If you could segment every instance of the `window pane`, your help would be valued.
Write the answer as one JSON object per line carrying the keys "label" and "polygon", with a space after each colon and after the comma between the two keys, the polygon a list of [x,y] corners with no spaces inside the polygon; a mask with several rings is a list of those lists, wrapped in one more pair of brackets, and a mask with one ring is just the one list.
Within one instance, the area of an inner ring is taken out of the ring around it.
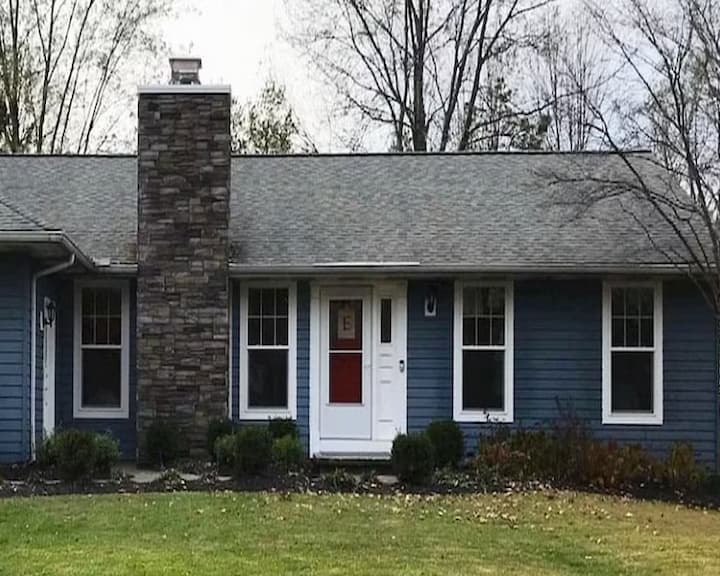
{"label": "window pane", "polygon": [[330,350],[362,350],[363,346],[362,338],[363,332],[363,302],[360,298],[355,300],[331,300],[329,304],[330,310],[329,328],[330,334]]}
{"label": "window pane", "polygon": [[263,317],[262,322],[262,345],[272,346],[275,345],[275,321],[273,317],[267,318]]}
{"label": "window pane", "polygon": [[468,346],[472,346],[476,345],[476,321],[475,317],[469,317],[463,319],[463,345]]}
{"label": "window pane", "polygon": [[106,317],[98,317],[95,321],[95,344],[102,345],[108,345],[108,321]]}
{"label": "window pane", "polygon": [[650,288],[640,290],[640,313],[644,316],[654,316],[654,291]]}
{"label": "window pane", "polygon": [[262,289],[262,316],[271,316],[275,314],[275,289]]}
{"label": "window pane", "polygon": [[381,299],[381,322],[380,320],[381,327],[381,333],[380,337],[381,343],[392,343],[392,299]]}
{"label": "window pane", "polygon": [[118,318],[111,318],[109,326],[109,344],[116,345],[122,345],[121,328],[121,318],[117,317]]}
{"label": "window pane", "polygon": [[276,321],[276,345],[288,345],[288,318],[278,318]]}
{"label": "window pane", "polygon": [[477,311],[476,306],[476,289],[472,288],[465,288],[463,292],[463,316],[472,316],[476,315]]}
{"label": "window pane", "polygon": [[625,347],[625,322],[623,318],[614,318],[612,321],[612,346],[617,347]]}
{"label": "window pane", "polygon": [[613,352],[612,357],[612,408],[613,412],[629,411],[634,412],[653,412],[653,366],[654,354],[650,352]]}
{"label": "window pane", "polygon": [[95,324],[93,318],[91,317],[89,318],[83,318],[82,323],[82,344],[94,344],[94,328]]}
{"label": "window pane", "polygon": [[491,337],[491,321],[489,317],[482,317],[478,318],[477,325],[478,334],[477,335],[477,345],[481,345],[483,346],[492,344]]}
{"label": "window pane", "polygon": [[497,346],[504,346],[504,326],[505,322],[504,318],[500,317],[501,318],[495,317],[492,320],[492,345]]}
{"label": "window pane", "polygon": [[277,289],[276,292],[276,314],[279,316],[288,316],[288,298],[289,298],[287,289]]}
{"label": "window pane", "polygon": [[112,408],[121,408],[121,350],[82,350],[82,390],[81,399],[83,407]]}
{"label": "window pane", "polygon": [[82,314],[85,316],[90,316],[94,315],[95,311],[95,305],[94,294],[93,290],[85,287],[82,291]]}
{"label": "window pane", "polygon": [[626,289],[626,315],[631,316],[638,316],[640,313],[640,291],[637,289]]}
{"label": "window pane", "polygon": [[625,290],[620,288],[613,288],[612,291],[612,315],[621,317],[625,315]]}
{"label": "window pane", "polygon": [[121,316],[121,302],[122,298],[120,290],[113,289],[109,291],[109,311],[111,315],[117,316]]}
{"label": "window pane", "polygon": [[463,352],[463,408],[473,410],[504,410],[504,351],[467,351]]}
{"label": "window pane", "polygon": [[636,318],[628,318],[626,321],[626,337],[627,339],[626,346],[631,347],[635,347],[639,346],[640,341],[639,334],[639,320]]}
{"label": "window pane", "polygon": [[478,302],[477,315],[491,315],[490,294],[490,290],[487,288],[481,288],[477,290],[478,294]]}
{"label": "window pane", "polygon": [[104,289],[96,289],[95,292],[95,314],[98,316],[107,316],[109,313],[109,297],[108,290]]}
{"label": "window pane", "polygon": [[260,345],[260,318],[248,318],[248,344],[252,346]]}
{"label": "window pane", "polygon": [[641,347],[654,347],[654,324],[653,319],[642,319],[640,324],[641,332]]}
{"label": "window pane", "polygon": [[493,316],[504,315],[505,301],[505,292],[504,288],[496,287],[488,289],[489,295],[489,304],[491,312]]}
{"label": "window pane", "polygon": [[251,316],[259,316],[261,313],[261,291],[258,289],[248,289],[248,314]]}
{"label": "window pane", "polygon": [[248,350],[248,404],[250,408],[287,408],[288,388],[288,350]]}

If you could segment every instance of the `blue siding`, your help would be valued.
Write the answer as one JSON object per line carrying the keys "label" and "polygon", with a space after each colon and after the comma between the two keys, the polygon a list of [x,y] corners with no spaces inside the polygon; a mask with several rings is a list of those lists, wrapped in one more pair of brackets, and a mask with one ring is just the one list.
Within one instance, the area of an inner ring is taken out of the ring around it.
{"label": "blue siding", "polygon": [[136,329],[136,282],[131,279],[129,288],[130,296],[130,330],[129,419],[73,419],[73,372],[74,368],[73,337],[74,323],[73,319],[74,291],[72,280],[58,280],[57,285],[57,302],[58,306],[57,321],[56,378],[56,429],[76,428],[112,434],[120,443],[121,452],[124,459],[135,459],[136,455]]}
{"label": "blue siding", "polygon": [[12,463],[26,461],[30,456],[30,401],[29,394],[31,347],[30,321],[31,307],[31,263],[27,258],[16,256],[1,256],[0,261],[0,463]]}
{"label": "blue siding", "polygon": [[[310,287],[308,281],[297,281],[297,424],[301,440],[307,452],[309,450],[309,383],[310,347]],[[235,422],[240,422],[239,415],[240,332],[240,282],[233,282],[232,319],[232,417]]]}
{"label": "blue siding", "polygon": [[[532,427],[540,425],[551,426],[570,411],[582,419],[597,438],[641,443],[658,455],[664,454],[674,441],[691,442],[704,462],[715,468],[717,460],[717,358],[715,321],[701,297],[689,283],[676,281],[664,285],[664,426],[602,426],[602,301],[600,280],[528,280],[515,283],[515,426]],[[411,282],[409,287],[408,352],[408,424],[411,431],[421,430],[433,419],[452,418],[452,283],[439,283],[440,305],[437,318],[425,318],[421,311],[428,282]],[[475,448],[480,434],[489,431],[487,424],[463,424],[469,451]]]}

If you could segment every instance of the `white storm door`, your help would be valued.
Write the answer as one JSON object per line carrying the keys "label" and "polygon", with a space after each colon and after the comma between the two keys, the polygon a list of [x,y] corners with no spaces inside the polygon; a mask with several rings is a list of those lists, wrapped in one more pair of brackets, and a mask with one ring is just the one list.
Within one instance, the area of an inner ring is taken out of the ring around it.
{"label": "white storm door", "polygon": [[325,440],[371,440],[372,434],[372,293],[369,288],[348,288],[323,288],[321,301],[320,335],[321,339],[320,386],[320,439]]}

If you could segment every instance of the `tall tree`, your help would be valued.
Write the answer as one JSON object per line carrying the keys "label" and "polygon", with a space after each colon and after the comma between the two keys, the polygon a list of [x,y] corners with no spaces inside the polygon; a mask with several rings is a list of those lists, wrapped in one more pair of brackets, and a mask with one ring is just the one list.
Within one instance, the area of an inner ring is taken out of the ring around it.
{"label": "tall tree", "polygon": [[83,153],[104,148],[114,135],[114,127],[124,113],[122,104],[129,104],[134,83],[126,83],[129,77],[140,80],[138,73],[149,56],[156,54],[160,43],[156,27],[160,19],[168,14],[172,5],[172,0],[1,0],[0,5],[0,149],[10,152],[72,152]]}
{"label": "tall tree", "polygon": [[[643,219],[637,218],[638,225],[666,258],[673,263],[680,263],[695,282],[720,320],[720,122],[720,13],[716,0],[671,0],[661,3],[650,0],[626,0],[611,6],[593,5],[594,21],[603,33],[608,48],[614,51],[625,65],[623,98],[616,100],[616,107],[624,112],[621,123],[615,122],[589,101],[595,120],[591,126],[624,161],[630,178],[610,186],[597,186],[597,195],[601,200],[609,194],[631,193],[657,214],[675,239],[672,247],[661,241],[655,228],[645,225]],[[650,146],[654,153],[651,159],[644,160],[662,169],[649,171],[634,157],[625,152],[627,145]]]}
{"label": "tall tree", "polygon": [[591,25],[588,11],[582,6],[564,13],[557,7],[550,11],[545,21],[545,34],[535,48],[535,56],[529,60],[526,78],[526,86],[531,98],[547,118],[547,132],[542,147],[550,150],[581,151],[602,144],[593,140],[592,124],[595,119],[593,110],[597,109],[607,114],[610,103],[610,93],[615,72],[614,63],[605,54],[605,48]]}
{"label": "tall tree", "polygon": [[234,153],[245,154],[286,154],[297,151],[310,152],[317,151],[308,136],[303,132],[292,108],[287,99],[285,87],[269,79],[256,100],[244,106],[234,100],[231,120],[232,148]]}
{"label": "tall tree", "polygon": [[530,16],[553,0],[287,0],[288,8],[295,11],[294,21],[301,23],[302,30],[294,36],[297,44],[309,52],[311,60],[334,86],[350,111],[378,125],[387,127],[392,135],[392,148],[398,150],[465,150],[471,147],[482,120],[477,116],[482,111],[481,100],[488,83],[488,65],[502,56],[535,40]]}

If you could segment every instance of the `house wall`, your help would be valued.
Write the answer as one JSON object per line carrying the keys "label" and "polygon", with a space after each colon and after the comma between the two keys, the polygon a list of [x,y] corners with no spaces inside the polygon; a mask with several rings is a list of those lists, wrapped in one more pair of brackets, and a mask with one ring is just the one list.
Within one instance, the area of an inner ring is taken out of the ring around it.
{"label": "house wall", "polygon": [[75,419],[73,415],[73,387],[74,355],[73,351],[74,311],[74,281],[70,279],[58,279],[55,284],[55,291],[57,306],[56,386],[55,424],[57,430],[71,428],[75,428],[103,433],[108,432],[119,441],[123,459],[132,460],[136,458],[136,450],[137,376],[136,365],[137,361],[135,332],[136,322],[136,280],[130,280],[130,340],[129,399],[129,419]]}
{"label": "house wall", "polygon": [[[716,326],[713,317],[702,298],[688,281],[666,282],[664,288],[664,424],[660,426],[602,426],[602,280],[523,280],[515,282],[515,427],[551,426],[562,421],[569,412],[580,418],[596,438],[640,443],[653,453],[664,455],[673,442],[691,442],[702,461],[712,467],[716,467],[718,438]],[[434,282],[440,296],[437,318],[424,318],[423,301],[429,282],[415,280],[409,284],[408,365],[408,426],[411,431],[423,430],[432,420],[452,418],[453,295],[452,282]],[[480,435],[492,431],[488,424],[462,424],[468,450],[474,450]]]}
{"label": "house wall", "polygon": [[31,312],[31,281],[32,273],[30,259],[20,256],[2,255],[0,259],[0,463],[22,462],[30,458],[30,389],[28,384],[30,380],[31,348],[30,316]]}

